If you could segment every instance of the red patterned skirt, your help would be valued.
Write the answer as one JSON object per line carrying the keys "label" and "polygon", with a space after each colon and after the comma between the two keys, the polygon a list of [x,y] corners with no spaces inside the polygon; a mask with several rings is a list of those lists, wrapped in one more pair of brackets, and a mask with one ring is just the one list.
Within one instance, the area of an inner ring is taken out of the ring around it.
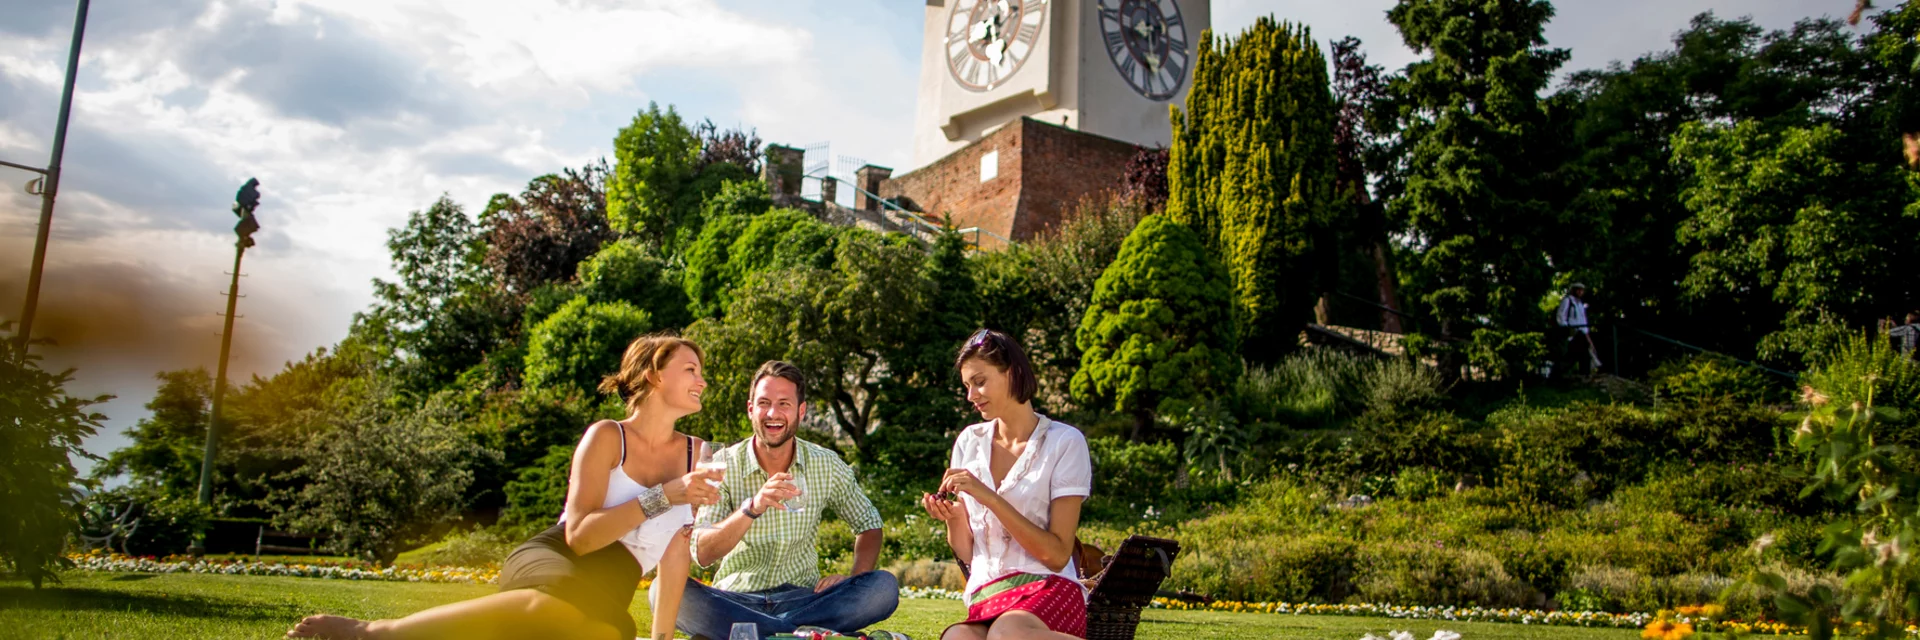
{"label": "red patterned skirt", "polygon": [[1056,575],[1041,575],[1022,573],[1014,573],[984,585],[969,597],[968,619],[956,624],[973,624],[990,623],[1005,613],[1012,611],[1025,611],[1038,617],[1050,630],[1082,638],[1086,637],[1087,608],[1082,587],[1077,583]]}

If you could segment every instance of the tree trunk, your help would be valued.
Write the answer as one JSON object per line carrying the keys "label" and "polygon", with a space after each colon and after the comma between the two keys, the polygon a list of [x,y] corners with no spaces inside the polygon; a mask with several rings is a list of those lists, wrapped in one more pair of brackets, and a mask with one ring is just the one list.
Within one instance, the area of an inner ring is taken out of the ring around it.
{"label": "tree trunk", "polygon": [[1152,425],[1152,413],[1144,409],[1140,409],[1133,412],[1134,422],[1133,428],[1130,439],[1133,443],[1144,443],[1148,433]]}
{"label": "tree trunk", "polygon": [[[1379,304],[1397,311],[1401,309],[1397,296],[1397,281],[1392,270],[1385,241],[1377,238],[1372,247],[1372,255],[1374,263]],[[1382,330],[1388,333],[1405,333],[1400,315],[1382,310]]]}

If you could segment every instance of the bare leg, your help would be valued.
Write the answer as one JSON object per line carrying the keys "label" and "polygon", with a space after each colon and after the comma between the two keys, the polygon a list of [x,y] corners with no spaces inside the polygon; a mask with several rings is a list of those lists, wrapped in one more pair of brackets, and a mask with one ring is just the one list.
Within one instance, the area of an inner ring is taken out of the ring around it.
{"label": "bare leg", "polygon": [[651,640],[673,640],[678,612],[689,576],[691,560],[689,545],[690,530],[684,529],[673,537],[662,557],[656,571],[655,582],[661,586],[654,592],[655,600],[652,604]]}
{"label": "bare leg", "polygon": [[941,640],[988,640],[988,625],[984,623],[974,623],[972,624],[956,624],[949,627],[942,633]]}
{"label": "bare leg", "polygon": [[1043,621],[1034,614],[1024,611],[1009,611],[995,619],[987,635],[988,640],[1082,640],[1074,636],[1053,631],[1047,627]]}
{"label": "bare leg", "polygon": [[291,638],[367,639],[371,640],[455,637],[483,639],[537,636],[589,639],[614,639],[620,634],[611,626],[589,620],[575,607],[555,597],[534,590],[518,589],[432,608],[395,620],[362,621],[338,616],[317,615],[301,620],[286,636]]}

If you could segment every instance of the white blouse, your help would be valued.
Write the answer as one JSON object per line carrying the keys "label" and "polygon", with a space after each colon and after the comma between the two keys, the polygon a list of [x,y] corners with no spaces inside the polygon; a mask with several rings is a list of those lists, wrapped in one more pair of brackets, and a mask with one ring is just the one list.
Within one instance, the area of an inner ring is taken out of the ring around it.
{"label": "white blouse", "polygon": [[[1082,433],[1072,426],[1050,420],[1042,414],[1025,449],[1007,473],[1003,486],[996,486],[991,469],[995,422],[976,423],[959,433],[951,453],[950,468],[965,469],[973,473],[986,487],[995,491],[1031,522],[1046,529],[1050,522],[1050,506],[1053,499],[1068,496],[1089,497],[1092,477],[1088,446]],[[968,510],[973,543],[969,578],[964,591],[969,595],[990,582],[1013,573],[1054,574],[1077,582],[1076,567],[1071,560],[1058,572],[1052,571],[1014,540],[1002,522],[971,496],[962,493],[960,498]]]}

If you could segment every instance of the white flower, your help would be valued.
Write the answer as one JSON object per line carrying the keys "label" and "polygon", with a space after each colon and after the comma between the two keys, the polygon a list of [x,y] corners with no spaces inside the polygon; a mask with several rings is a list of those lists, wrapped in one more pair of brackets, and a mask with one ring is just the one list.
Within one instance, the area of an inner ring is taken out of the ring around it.
{"label": "white flower", "polygon": [[1386,640],[1370,633],[1361,636],[1360,640]]}
{"label": "white flower", "polygon": [[1389,633],[1390,640],[1416,640],[1411,632],[1407,631],[1396,630]]}
{"label": "white flower", "polygon": [[1447,630],[1437,630],[1430,640],[1461,640],[1462,636],[1459,633]]}

